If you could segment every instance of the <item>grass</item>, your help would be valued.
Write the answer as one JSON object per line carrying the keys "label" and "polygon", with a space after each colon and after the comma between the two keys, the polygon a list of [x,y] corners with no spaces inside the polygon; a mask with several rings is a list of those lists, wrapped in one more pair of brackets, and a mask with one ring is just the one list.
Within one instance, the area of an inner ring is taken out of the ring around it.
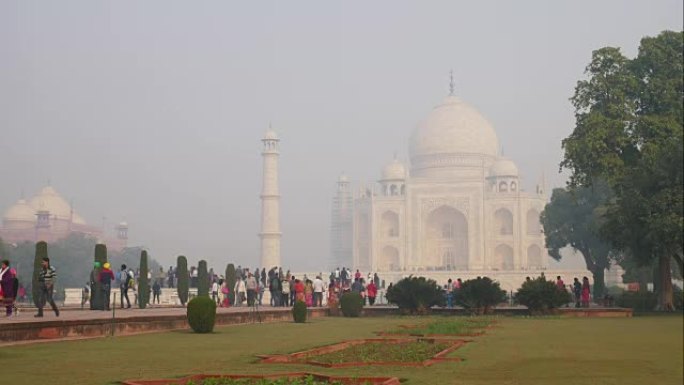
{"label": "grass", "polygon": [[432,322],[424,323],[424,322],[417,325],[390,330],[386,333],[401,335],[454,335],[475,333],[488,326],[492,322],[492,318],[482,317],[471,318],[457,317],[444,317],[436,319]]}
{"label": "grass", "polygon": [[407,384],[457,384],[461,385],[506,384],[564,384],[604,384],[608,385],[683,384],[683,317],[648,317],[604,319],[560,318],[499,318],[496,328],[456,351],[456,355],[466,361],[459,363],[440,363],[427,368],[393,367],[370,367],[331,369],[295,364],[257,364],[255,354],[285,354],[339,342],[347,339],[374,338],[373,332],[410,324],[435,321],[440,317],[344,318],[322,318],[305,324],[285,323],[220,327],[210,334],[195,334],[183,331],[101,339],[44,343],[0,348],[0,361],[3,367],[2,382],[10,384],[112,384],[128,378],[167,378],[202,373],[243,373],[252,374],[303,371],[349,376],[380,376],[393,375],[408,380]]}
{"label": "grass", "polygon": [[311,360],[322,363],[334,364],[352,362],[422,362],[432,357],[438,353],[448,348],[451,345],[444,343],[436,343],[428,341],[413,341],[409,342],[393,343],[371,342],[351,346],[345,349],[338,351],[304,358],[303,361]]}

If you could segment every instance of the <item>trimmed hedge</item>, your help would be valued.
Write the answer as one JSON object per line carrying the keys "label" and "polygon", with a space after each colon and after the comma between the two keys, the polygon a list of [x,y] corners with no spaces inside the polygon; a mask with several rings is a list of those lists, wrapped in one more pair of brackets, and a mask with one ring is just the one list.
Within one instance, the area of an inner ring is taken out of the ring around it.
{"label": "trimmed hedge", "polygon": [[104,298],[104,291],[101,283],[99,280],[99,275],[102,270],[104,265],[107,261],[107,252],[106,245],[102,244],[96,244],[94,251],[94,261],[100,263],[100,267],[96,269],[96,273],[95,277],[96,281],[94,287],[91,287],[91,296],[90,300],[91,306],[91,310],[104,310],[106,306]]}
{"label": "trimmed hedge", "polygon": [[349,292],[342,295],[340,299],[340,304],[342,313],[346,317],[359,317],[364,303],[363,299],[359,293],[353,292]]}
{"label": "trimmed hedge", "polygon": [[295,324],[296,323],[304,323],[306,322],[307,314],[307,307],[305,302],[301,301],[296,301],[293,307],[292,312]]}
{"label": "trimmed hedge", "polygon": [[208,333],[212,332],[215,324],[216,312],[216,303],[211,298],[203,296],[199,296],[191,299],[187,306],[187,314],[188,322],[193,331],[197,333]]}
{"label": "trimmed hedge", "polygon": [[388,302],[395,304],[404,312],[412,314],[423,314],[428,313],[433,306],[445,306],[445,301],[444,290],[434,280],[423,277],[417,277],[411,276],[404,278],[399,281],[388,290],[386,295]]}
{"label": "trimmed hedge", "polygon": [[516,300],[521,304],[527,307],[534,314],[547,314],[552,313],[554,309],[571,302],[571,295],[565,290],[559,289],[553,281],[547,281],[543,276],[538,278],[524,282],[522,286],[517,292],[515,296]]}
{"label": "trimmed hedge", "polygon": [[179,256],[177,259],[177,267],[176,271],[177,277],[177,291],[179,299],[184,306],[187,303],[189,294],[189,273],[187,267],[187,260],[185,256]]}
{"label": "trimmed hedge", "polygon": [[236,272],[234,264],[231,263],[227,265],[225,274],[226,284],[229,290],[228,298],[231,305],[235,303],[235,295],[234,290],[236,282]]}
{"label": "trimmed hedge", "polygon": [[198,264],[198,290],[197,295],[202,296],[209,297],[209,293],[210,287],[209,278],[207,268],[207,262],[204,260],[200,260]]}
{"label": "trimmed hedge", "polygon": [[148,279],[148,256],[146,250],[142,250],[140,257],[140,263],[139,267],[140,273],[138,279],[139,279],[138,286],[138,305],[140,309],[145,309],[150,299],[150,283]]}
{"label": "trimmed hedge", "polygon": [[487,277],[479,277],[475,279],[467,280],[462,284],[460,289],[456,293],[456,300],[457,304],[476,314],[489,314],[490,308],[506,300],[506,292],[500,288],[500,284]]}

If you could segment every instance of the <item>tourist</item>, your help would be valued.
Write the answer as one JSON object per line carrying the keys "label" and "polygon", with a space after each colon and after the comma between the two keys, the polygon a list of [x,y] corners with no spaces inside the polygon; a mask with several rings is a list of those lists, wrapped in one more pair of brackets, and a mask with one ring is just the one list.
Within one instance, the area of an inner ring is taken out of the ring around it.
{"label": "tourist", "polygon": [[262,303],[263,295],[265,291],[265,285],[264,285],[259,281],[257,281],[258,303],[259,306],[262,306]]}
{"label": "tourist", "polygon": [[19,284],[15,280],[15,275],[10,268],[10,262],[7,260],[3,260],[0,269],[0,299],[6,308],[6,314],[8,317],[12,315],[12,312],[16,295],[16,290],[15,283]]}
{"label": "tourist", "polygon": [[265,287],[267,283],[266,278],[267,278],[266,269],[264,268],[262,268],[261,273],[261,282],[263,287]]}
{"label": "tourist", "polygon": [[217,280],[213,280],[212,287],[211,286],[212,299],[215,303],[216,301],[217,306],[220,306],[219,291],[220,288],[219,283]]}
{"label": "tourist", "polygon": [[579,281],[577,277],[574,278],[573,287],[573,292],[575,299],[575,308],[579,308],[581,303],[582,284]]}
{"label": "tourist", "polygon": [[351,291],[354,292],[358,293],[360,296],[363,291],[364,290],[363,285],[360,279],[355,277],[354,282],[351,287]]}
{"label": "tourist", "polygon": [[160,304],[161,286],[160,280],[155,280],[152,289],[153,296],[152,303],[153,304],[155,303],[155,299],[157,304]]}
{"label": "tourist", "polygon": [[[48,257],[43,257],[41,263],[41,268],[38,279],[39,288],[38,311],[35,317],[43,317],[43,309],[46,303],[49,303],[55,314],[58,317],[60,313],[53,299],[54,284],[56,276],[56,271],[54,267],[50,266],[50,261]],[[96,266],[100,265],[96,262]]]}
{"label": "tourist", "polygon": [[191,266],[190,274],[191,282],[191,286],[189,287],[196,288],[198,284],[198,269],[196,268],[197,267]]}
{"label": "tourist", "polygon": [[221,289],[221,306],[226,308],[230,306],[229,295],[229,288],[226,280],[221,279],[219,282]]}
{"label": "tourist", "polygon": [[175,278],[174,270],[173,266],[170,266],[167,274],[168,286],[170,288],[175,288],[175,287],[174,276]]}
{"label": "tourist", "polygon": [[583,276],[582,288],[581,297],[582,303],[582,307],[587,308],[589,307],[590,297],[591,290],[590,289],[589,279],[585,276],[584,278]]}
{"label": "tourist", "polygon": [[283,304],[284,307],[292,306],[290,299],[290,294],[291,286],[290,281],[291,280],[286,277],[284,277],[281,282],[281,291],[282,295],[281,300]]}
{"label": "tourist", "polygon": [[127,270],[127,266],[123,263],[119,272],[117,276],[118,278],[120,290],[120,305],[123,310],[124,306],[124,297],[127,304],[127,308],[131,308],[131,306],[128,294],[129,286],[129,274]]}
{"label": "tourist", "polygon": [[82,289],[81,309],[83,309],[86,302],[90,301],[90,294],[91,290],[90,283],[88,282],[87,281]]}
{"label": "tourist", "polygon": [[282,293],[281,282],[278,273],[277,274],[274,269],[273,277],[270,283],[270,289],[272,298],[271,301],[271,306],[276,307],[282,306],[281,291]]}
{"label": "tourist", "polygon": [[377,294],[377,287],[374,282],[375,281],[371,280],[366,287],[369,305],[374,305]]}
{"label": "tourist", "polygon": [[234,306],[242,306],[242,302],[244,302],[246,298],[246,289],[244,280],[242,278],[238,278],[237,277],[236,282],[234,289],[235,297],[235,301]]}
{"label": "tourist", "polygon": [[305,297],[305,302],[308,308],[313,306],[313,292],[314,290],[312,281],[307,279],[305,285],[304,291]]}
{"label": "tourist", "polygon": [[251,272],[247,271],[247,276],[245,284],[247,296],[247,306],[254,306],[257,290],[257,283],[254,277]]}
{"label": "tourist", "polygon": [[294,279],[295,283],[294,285],[295,301],[298,301],[305,302],[305,298],[304,289],[305,291],[304,283],[297,279],[293,276],[292,279]]}
{"label": "tourist", "polygon": [[[166,280],[166,274],[164,271],[163,267],[160,266],[158,275],[157,279],[159,282],[160,288],[163,287],[164,284]],[[210,276],[211,278],[211,275]]]}
{"label": "tourist", "polygon": [[99,276],[99,280],[103,291],[104,305],[102,310],[110,310],[111,290],[111,283],[115,278],[113,273],[110,268],[111,266],[109,262],[104,263],[103,268],[100,272]]}
{"label": "tourist", "polygon": [[354,277],[356,279],[361,279],[361,275],[362,275],[358,269],[357,269],[355,274]]}
{"label": "tourist", "polygon": [[446,293],[447,307],[449,308],[453,308],[453,293],[454,285],[451,278],[449,278],[446,285]]}
{"label": "tourist", "polygon": [[331,279],[329,284],[328,287],[328,296],[327,300],[328,306],[333,306],[337,303],[338,299],[338,284],[336,280],[335,279]]}
{"label": "tourist", "polygon": [[314,281],[313,284],[313,306],[316,307],[321,307],[322,305],[323,294],[325,285],[320,276],[317,276]]}
{"label": "tourist", "polygon": [[341,283],[342,287],[344,287],[348,286],[348,272],[345,267],[344,266],[340,274],[341,279]]}
{"label": "tourist", "polygon": [[373,281],[376,287],[376,288],[380,288],[381,282],[380,283],[380,278],[376,272],[373,277]]}
{"label": "tourist", "polygon": [[557,276],[557,279],[556,284],[557,288],[561,291],[565,291],[565,286],[563,281],[561,278],[561,276]]}

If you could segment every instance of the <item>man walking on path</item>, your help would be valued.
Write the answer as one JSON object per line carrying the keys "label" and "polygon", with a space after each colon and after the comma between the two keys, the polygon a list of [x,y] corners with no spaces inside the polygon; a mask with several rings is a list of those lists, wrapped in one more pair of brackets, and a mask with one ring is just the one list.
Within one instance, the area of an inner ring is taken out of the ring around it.
{"label": "man walking on path", "polygon": [[38,280],[40,297],[38,303],[38,312],[34,317],[43,317],[43,308],[47,301],[50,305],[58,318],[59,315],[59,311],[53,299],[54,283],[56,276],[56,270],[50,265],[50,261],[48,257],[43,257],[41,264],[41,269]]}
{"label": "man walking on path", "polygon": [[130,300],[128,296],[129,284],[129,277],[126,264],[122,264],[121,269],[118,274],[118,277],[120,289],[120,300],[121,308],[124,309],[124,297],[127,304],[127,308],[131,308]]}
{"label": "man walking on path", "polygon": [[314,291],[313,296],[313,306],[316,307],[322,307],[322,302],[324,287],[324,283],[319,275],[314,279],[313,286]]}

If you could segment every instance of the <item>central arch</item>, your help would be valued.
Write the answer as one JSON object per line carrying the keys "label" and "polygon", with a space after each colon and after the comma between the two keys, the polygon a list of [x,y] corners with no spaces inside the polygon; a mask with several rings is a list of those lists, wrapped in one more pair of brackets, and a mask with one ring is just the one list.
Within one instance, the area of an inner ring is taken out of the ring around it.
{"label": "central arch", "polygon": [[441,206],[430,213],[426,219],[425,228],[425,245],[423,259],[423,267],[430,269],[468,269],[468,223],[464,214],[454,208],[447,206]]}

